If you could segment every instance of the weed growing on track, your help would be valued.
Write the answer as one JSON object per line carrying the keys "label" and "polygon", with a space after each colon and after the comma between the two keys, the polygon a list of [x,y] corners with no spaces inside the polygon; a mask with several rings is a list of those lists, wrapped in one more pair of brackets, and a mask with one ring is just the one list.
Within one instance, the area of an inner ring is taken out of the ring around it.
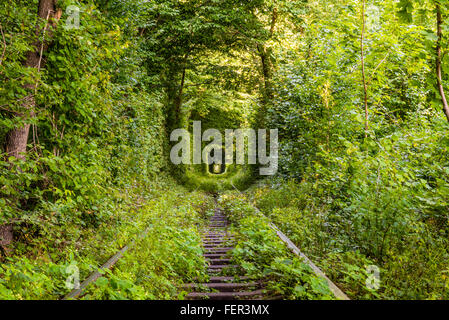
{"label": "weed growing on track", "polygon": [[294,255],[277,236],[275,232],[269,226],[269,219],[257,212],[244,196],[233,192],[224,194],[220,199],[220,203],[225,210],[239,239],[238,244],[233,251],[233,260],[242,267],[250,278],[254,280],[264,281],[268,296],[281,297],[285,299],[335,299],[324,279],[315,275],[310,267],[302,262],[301,258]]}
{"label": "weed growing on track", "polygon": [[66,286],[66,281],[69,276],[67,267],[74,264],[79,270],[80,282],[100,266],[121,248],[135,239],[149,226],[147,236],[137,241],[134,247],[129,250],[116,266],[113,272],[108,272],[93,286],[89,288],[87,298],[113,299],[142,298],[167,298],[176,296],[175,284],[199,275],[197,271],[204,265],[199,247],[200,239],[196,226],[200,226],[208,209],[213,203],[210,197],[200,192],[187,193],[185,189],[167,179],[158,182],[138,193],[139,188],[131,188],[132,192],[111,195],[118,204],[110,220],[101,224],[93,233],[91,228],[80,229],[76,236],[72,232],[78,226],[60,225],[61,237],[55,246],[56,240],[44,242],[42,238],[37,238],[22,248],[23,255],[7,258],[0,267],[0,299],[59,299],[70,291]]}

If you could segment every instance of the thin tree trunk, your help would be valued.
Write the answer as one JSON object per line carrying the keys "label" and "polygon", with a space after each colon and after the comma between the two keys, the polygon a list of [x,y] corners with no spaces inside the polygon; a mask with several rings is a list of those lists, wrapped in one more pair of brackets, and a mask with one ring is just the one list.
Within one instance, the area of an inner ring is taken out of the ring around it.
{"label": "thin tree trunk", "polygon": [[437,84],[440,95],[442,100],[443,106],[443,111],[446,116],[449,122],[449,106],[446,98],[444,89],[443,85],[442,68],[442,59],[441,44],[443,35],[442,28],[443,20],[440,6],[438,2],[436,3],[437,21],[437,35],[438,37],[436,49],[436,66]]}
{"label": "thin tree trunk", "polygon": [[[262,67],[263,71],[265,91],[265,98],[267,102],[273,98],[272,80],[273,68],[273,64],[271,60],[271,56],[272,52],[271,48],[267,48],[266,46],[259,46],[259,51],[261,58]],[[277,8],[273,8],[270,30],[270,37],[273,37],[278,15]]]}
{"label": "thin tree trunk", "polygon": [[[23,86],[29,93],[29,95],[22,104],[22,111],[15,114],[21,121],[21,125],[13,129],[8,133],[6,143],[6,152],[9,158],[10,156],[20,159],[25,159],[26,148],[31,124],[30,123],[35,117],[35,108],[36,104],[35,99],[35,92],[37,87],[37,83],[30,83]],[[50,25],[54,26],[61,15],[62,11],[56,11],[56,4],[57,0],[40,0],[38,7],[38,17],[46,20],[46,26],[41,33],[38,27],[36,31],[38,38],[42,33],[44,38],[49,19],[53,19]],[[47,50],[49,44],[43,39],[39,39],[33,44],[34,50],[29,52],[23,65],[29,68],[36,68],[39,72],[40,68],[46,63],[42,59],[43,52]]]}
{"label": "thin tree trunk", "polygon": [[[272,77],[273,73],[273,64],[271,60],[271,56],[272,52],[271,48],[268,48],[264,45],[257,44],[257,48],[261,61],[263,80],[263,88],[262,92],[263,100],[263,109],[259,113],[259,117],[260,125],[264,125],[262,120],[265,113],[267,104],[273,99]],[[270,37],[273,37],[274,32],[277,20],[278,13],[277,12],[277,8],[273,8],[270,30]]]}
{"label": "thin tree trunk", "polygon": [[174,105],[175,121],[174,126],[178,126],[180,121],[181,109],[183,101],[183,92],[185,80],[186,71],[186,67],[184,66],[183,68],[179,90],[176,97],[175,98]]}
{"label": "thin tree trunk", "polygon": [[365,16],[365,12],[366,4],[364,0],[362,3],[362,21],[361,42],[361,58],[362,72],[362,76],[364,95],[364,99],[365,121],[365,138],[367,138],[368,134],[368,96],[366,79],[365,68],[364,45],[365,27],[366,23]]}
{"label": "thin tree trunk", "polygon": [[[185,81],[187,69],[187,65],[189,54],[190,53],[186,53],[183,58],[182,63],[174,65],[170,72],[169,80],[167,85],[168,105],[167,127],[170,131],[176,129],[180,124],[182,104],[183,102],[183,94],[185,85]],[[179,71],[181,68],[181,75],[180,83],[178,86],[176,83],[179,79]]]}
{"label": "thin tree trunk", "polygon": [[261,59],[261,61],[263,78],[264,86],[263,95],[264,99],[264,103],[266,103],[270,100],[273,98],[271,84],[272,72],[272,64],[270,60],[271,58],[271,51],[266,48],[265,46],[259,45],[258,46],[259,55]]}

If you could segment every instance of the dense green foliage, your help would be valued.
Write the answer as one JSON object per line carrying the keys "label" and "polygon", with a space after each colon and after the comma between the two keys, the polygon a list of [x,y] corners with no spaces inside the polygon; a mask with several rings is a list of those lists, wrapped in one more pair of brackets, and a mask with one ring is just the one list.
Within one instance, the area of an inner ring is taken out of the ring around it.
{"label": "dense green foliage", "polygon": [[[163,151],[165,140],[164,118],[158,97],[137,89],[133,74],[142,72],[137,65],[139,54],[135,48],[129,48],[128,34],[121,31],[117,21],[102,13],[91,4],[82,7],[83,16],[80,29],[57,28],[48,56],[46,68],[37,75],[32,75],[30,69],[19,65],[32,40],[21,38],[33,30],[36,19],[32,19],[32,5],[37,7],[37,1],[31,4],[25,1],[21,3],[3,3],[0,14],[8,20],[1,26],[7,31],[6,54],[2,64],[1,81],[7,85],[1,87],[0,104],[8,106],[2,113],[0,135],[4,140],[6,134],[21,118],[11,117],[11,112],[20,109],[20,100],[29,93],[21,87],[31,77],[39,83],[35,100],[39,107],[33,126],[30,151],[26,162],[8,171],[8,158],[1,161],[3,169],[0,173],[2,185],[2,223],[7,219],[26,219],[45,224],[45,215],[50,205],[64,221],[72,220],[76,223],[95,223],[95,219],[107,219],[111,209],[107,199],[112,190],[138,184],[147,184],[165,165]],[[95,211],[95,215],[88,219],[81,217],[88,210]]]}
{"label": "dense green foliage", "polygon": [[[19,255],[6,258],[1,267],[0,299],[60,299],[71,290],[65,285],[74,271],[69,266],[76,266],[79,271],[79,281],[83,280],[92,272],[96,270],[122,247],[128,245],[129,249],[117,265],[113,273],[99,279],[95,286],[89,288],[85,298],[120,299],[132,298],[139,299],[165,299],[178,297],[175,284],[199,275],[203,263],[199,243],[200,239],[198,231],[205,213],[211,205],[210,199],[201,193],[191,193],[171,182],[159,181],[151,187],[151,193],[138,193],[134,191],[128,195],[115,195],[120,202],[115,205],[115,211],[111,219],[95,229],[73,226],[68,223],[48,226],[49,232],[34,238],[27,248],[26,256]],[[59,238],[53,238],[56,233]]]}
{"label": "dense green foliage", "polygon": [[148,225],[144,233],[136,241],[134,250],[130,250],[118,263],[112,272],[101,278],[89,290],[83,299],[181,299],[184,293],[177,288],[180,284],[194,281],[194,279],[206,279],[205,262],[202,253],[200,230],[204,222],[205,217],[213,203],[210,198],[200,193],[195,193],[184,195],[177,193],[170,193],[161,200],[157,200],[146,208]]}
{"label": "dense green foliage", "polygon": [[[423,1],[367,1],[364,60],[368,85],[368,131],[365,139],[363,105],[363,88],[360,53],[360,40],[362,25],[361,1],[334,2],[326,7],[319,1],[312,1],[303,21],[300,40],[294,33],[289,47],[278,46],[277,57],[279,64],[276,85],[277,96],[267,117],[271,127],[279,127],[281,136],[280,176],[297,181],[272,180],[269,187],[254,191],[256,204],[329,274],[354,298],[423,299],[448,299],[449,223],[449,154],[448,125],[440,108],[441,100],[436,87],[435,64],[436,19],[435,3]],[[369,290],[365,285],[368,265],[376,265],[380,270],[380,290]],[[444,87],[447,83],[447,55],[443,59]],[[447,30],[447,21],[442,29]]]}
{"label": "dense green foliage", "polygon": [[245,197],[234,193],[222,195],[219,201],[226,211],[233,225],[235,231],[240,237],[239,243],[233,251],[233,260],[243,268],[248,276],[257,281],[264,281],[268,294],[274,297],[282,297],[286,299],[333,299],[334,297],[325,280],[315,275],[310,267],[302,262],[300,258],[293,255],[281,241],[270,227],[268,218],[259,213],[250,205]]}
{"label": "dense green foliage", "polygon": [[[81,280],[125,245],[135,240],[134,246],[118,264],[87,291],[86,299],[182,299],[185,294],[178,285],[205,276],[199,232],[213,201],[206,193],[250,187],[245,198],[229,192],[220,201],[233,222],[240,241],[233,258],[255,279],[266,279],[269,293],[292,299],[332,298],[327,288],[299,259],[292,256],[268,227],[269,220],[276,224],[353,299],[449,299],[449,126],[441,109],[444,89],[449,89],[449,6],[445,1],[427,0],[313,0],[289,1],[283,0],[217,1],[195,0],[57,0],[55,9],[46,19],[37,15],[38,5],[52,0],[1,1],[0,10],[0,140],[5,147],[0,152],[0,235],[5,234],[4,228],[13,226],[14,241],[6,246],[0,238],[0,298],[18,299],[59,298],[68,292],[66,284],[68,266],[78,265]],[[171,131],[179,127],[192,132],[192,121],[201,121],[204,129],[270,128],[279,130],[279,169],[277,175],[260,182],[256,165],[228,165],[224,174],[214,176],[204,164],[174,166],[169,160]],[[16,158],[8,148],[14,144],[11,133],[30,124],[30,131],[23,136],[28,148]],[[368,265],[380,269],[380,288],[374,289],[366,285],[371,276]],[[79,27],[69,25],[74,6],[79,8]],[[150,225],[153,231],[139,239],[139,235]],[[38,65],[29,62],[33,53],[39,56]],[[256,214],[252,205],[259,207],[266,217]]]}

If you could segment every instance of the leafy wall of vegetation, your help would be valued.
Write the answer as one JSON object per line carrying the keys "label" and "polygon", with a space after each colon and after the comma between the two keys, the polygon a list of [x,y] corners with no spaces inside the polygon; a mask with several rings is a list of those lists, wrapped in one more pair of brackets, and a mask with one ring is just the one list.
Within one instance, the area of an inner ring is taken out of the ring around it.
{"label": "leafy wall of vegetation", "polygon": [[[254,202],[315,261],[353,298],[422,299],[448,299],[449,223],[449,153],[448,124],[444,114],[435,71],[437,40],[437,11],[441,10],[447,18],[447,4],[428,1],[335,1],[325,7],[321,1],[311,1],[298,29],[300,37],[294,32],[288,46],[276,46],[278,66],[275,83],[276,96],[266,118],[270,126],[280,128],[280,177],[253,191]],[[380,289],[372,291],[365,283],[369,264],[380,268]],[[443,86],[447,87],[447,55],[443,60]],[[443,50],[447,53],[447,34],[441,36]],[[367,97],[367,118],[363,109],[365,92]],[[447,30],[447,20],[441,29]],[[364,93],[364,75],[367,89]],[[361,49],[363,43],[363,61]]]}
{"label": "leafy wall of vegetation", "polygon": [[[258,127],[279,129],[280,147],[278,175],[250,193],[255,203],[353,298],[448,299],[449,140],[447,136],[449,113],[445,91],[448,86],[448,4],[444,1],[418,0],[252,1],[31,0],[3,1],[0,7],[0,139],[4,147],[0,156],[0,234],[6,234],[5,227],[14,227],[14,238],[10,248],[1,244],[0,295],[11,298],[55,297],[66,292],[62,285],[65,267],[74,260],[97,266],[133,236],[149,212],[139,210],[140,205],[166,192],[155,212],[175,210],[175,197],[188,191],[174,184],[172,177],[192,190],[200,188],[209,191],[246,187],[257,177],[253,167],[230,167],[228,173],[218,178],[205,173],[202,166],[172,167],[169,161],[169,134],[173,128],[191,128],[193,120],[201,120],[206,128]],[[143,281],[140,273],[157,272],[149,267],[143,271],[131,264],[147,256],[132,253],[109,279],[105,279],[88,294],[96,298],[174,298],[177,293],[168,282],[179,283],[201,262],[194,258],[198,238],[193,234],[188,251],[193,261],[172,261],[177,271],[173,274],[157,271],[165,290],[155,293],[156,285]],[[366,265],[377,265],[381,270],[381,289],[372,291],[366,287]],[[153,237],[140,244],[162,254],[166,250],[184,251],[182,244],[156,245]],[[70,4],[80,8],[80,28],[69,28]],[[158,226],[161,237],[179,222],[176,218]],[[193,192],[186,201],[209,202]],[[295,298],[305,293],[300,289],[286,293]],[[247,234],[257,222],[247,218]],[[137,215],[135,226],[128,210],[132,208]],[[38,284],[34,290],[27,283],[31,280]],[[185,215],[197,215],[190,208]],[[175,234],[183,238],[185,230]],[[89,268],[82,268],[83,277]]]}

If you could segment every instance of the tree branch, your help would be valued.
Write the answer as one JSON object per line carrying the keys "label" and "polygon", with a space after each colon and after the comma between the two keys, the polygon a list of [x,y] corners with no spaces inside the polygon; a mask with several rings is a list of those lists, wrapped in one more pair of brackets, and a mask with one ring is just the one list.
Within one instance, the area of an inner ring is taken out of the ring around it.
{"label": "tree branch", "polygon": [[445,114],[448,121],[449,121],[449,106],[446,97],[443,85],[442,72],[442,55],[441,44],[443,36],[442,28],[443,20],[440,6],[438,2],[436,2],[437,24],[437,34],[438,38],[436,48],[436,68],[437,84],[438,88],[441,98],[443,106],[443,111]]}
{"label": "tree branch", "polygon": [[[2,37],[3,44],[4,46],[1,58],[0,59],[0,66],[1,66],[5,56],[6,51],[6,47],[7,47],[4,33],[1,24],[0,26],[0,30]],[[1,74],[1,70],[0,72]]]}

